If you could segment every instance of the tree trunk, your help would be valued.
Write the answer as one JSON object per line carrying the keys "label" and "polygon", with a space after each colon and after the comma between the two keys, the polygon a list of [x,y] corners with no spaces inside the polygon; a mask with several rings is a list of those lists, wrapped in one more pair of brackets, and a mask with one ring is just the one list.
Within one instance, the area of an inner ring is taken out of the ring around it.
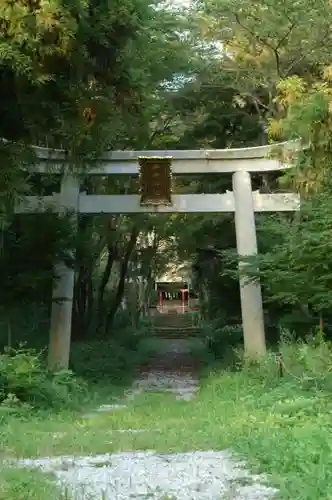
{"label": "tree trunk", "polygon": [[108,245],[108,251],[107,262],[103,273],[98,292],[97,313],[98,314],[97,319],[97,331],[100,332],[102,331],[105,317],[105,313],[104,298],[105,290],[110,278],[113,265],[115,261],[116,251],[116,245]]}
{"label": "tree trunk", "polygon": [[105,321],[105,308],[104,299],[105,291],[109,281],[113,267],[115,261],[118,255],[118,244],[116,230],[119,216],[112,216],[107,220],[106,225],[107,225],[106,229],[107,237],[106,235],[107,253],[107,260],[105,268],[101,278],[100,284],[98,289],[97,306],[97,329],[98,333],[103,332]]}
{"label": "tree trunk", "polygon": [[154,282],[154,278],[155,270],[153,264],[158,248],[159,243],[159,239],[156,231],[154,227],[153,233],[154,231],[154,236],[153,243],[149,250],[149,260],[145,263],[146,269],[146,285],[144,289],[143,303],[141,309],[144,316],[148,316],[150,309],[151,296],[153,288]]}
{"label": "tree trunk", "polygon": [[132,230],[120,268],[120,275],[117,290],[113,304],[108,314],[106,328],[109,329],[113,322],[116,314],[121,304],[123,297],[125,289],[125,283],[130,257],[136,245],[137,239],[139,234],[139,230],[136,224]]}
{"label": "tree trunk", "polygon": [[92,265],[88,267],[85,265],[81,265],[78,274],[75,285],[74,298],[75,296],[72,322],[73,332],[72,336],[74,341],[75,340],[83,339],[85,336],[91,323],[93,307],[93,296],[92,289],[93,291],[92,276]]}

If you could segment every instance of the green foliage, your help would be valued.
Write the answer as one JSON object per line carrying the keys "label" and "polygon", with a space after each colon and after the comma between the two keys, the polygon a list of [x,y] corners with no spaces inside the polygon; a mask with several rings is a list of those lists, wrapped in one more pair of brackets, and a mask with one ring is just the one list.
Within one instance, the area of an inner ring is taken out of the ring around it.
{"label": "green foliage", "polygon": [[50,320],[48,307],[33,300],[31,303],[27,302],[22,303],[20,308],[15,307],[9,311],[8,307],[3,307],[0,311],[0,350],[2,350],[7,346],[17,348],[22,344],[34,349],[38,352],[43,351],[47,345],[48,341],[49,327]]}
{"label": "green foliage", "polygon": [[108,382],[121,385],[126,384],[134,375],[139,365],[145,363],[149,358],[151,353],[149,348],[142,341],[142,337],[127,326],[116,338],[112,338],[108,340],[91,340],[90,342],[78,343],[73,344],[72,348],[70,365],[74,373],[88,381],[94,383],[103,383]]}
{"label": "green foliage", "polygon": [[1,469],[0,500],[42,500],[46,498],[55,498],[58,500],[70,500],[63,495],[61,490],[51,479],[48,475],[40,473],[39,471],[27,469],[18,469],[4,465]]}
{"label": "green foliage", "polygon": [[[31,3],[20,0],[14,3],[6,0],[0,5],[0,22],[2,29],[0,37],[0,107],[1,115],[0,136],[10,141],[5,148],[0,144],[1,159],[0,208],[12,212],[14,202],[34,183],[23,170],[27,165],[17,152],[18,144],[27,158],[30,144],[66,149],[72,170],[85,165],[105,149],[144,148],[154,134],[153,128],[165,106],[160,100],[165,91],[164,83],[173,79],[174,75],[191,73],[194,61],[199,59],[188,40],[180,35],[189,23],[184,17],[160,6],[158,2],[147,3],[143,0],[105,1],[99,2],[76,0],[68,7],[58,0]],[[157,57],[160,64],[154,64]]]}
{"label": "green foliage", "polygon": [[276,85],[280,78],[286,78],[295,74],[309,79],[330,60],[332,40],[329,28],[331,22],[332,10],[328,0],[319,0],[314,3],[308,0],[291,1],[265,0],[258,2],[247,0],[213,0],[212,2],[198,1],[202,17],[200,21],[204,38],[209,41],[218,41],[223,48],[223,67],[233,76],[234,84],[241,96],[249,96],[260,112],[262,118],[279,115],[274,101]]}
{"label": "green foliage", "polygon": [[220,317],[216,316],[214,320],[207,322],[202,325],[202,337],[206,340],[207,346],[215,361],[232,364],[234,359],[234,350],[243,344],[243,331],[241,325],[227,325],[226,320],[222,321]]}
{"label": "green foliage", "polygon": [[269,249],[264,250],[257,258],[247,260],[247,265],[241,271],[251,279],[261,278],[266,292],[266,299],[271,302],[277,301],[282,304],[301,305],[309,306],[315,311],[326,311],[330,309],[332,303],[331,284],[332,275],[330,262],[331,248],[331,218],[332,208],[330,196],[321,194],[302,205],[300,220],[295,219],[292,223],[292,231],[289,230],[289,221],[283,216],[270,217],[260,226],[260,231],[273,241]]}
{"label": "green foliage", "polygon": [[[296,384],[305,390],[311,390],[332,392],[332,345],[321,332],[296,341],[289,332],[284,331],[278,348],[281,358],[283,376],[285,380]],[[252,361],[246,359],[242,351],[238,349],[237,354],[239,368],[252,377],[257,377],[264,382],[268,381],[275,380],[278,375],[278,370],[275,353],[270,352],[266,358],[258,362],[253,363]]]}
{"label": "green foliage", "polygon": [[283,111],[283,117],[279,120],[270,121],[270,135],[272,139],[282,139],[301,140],[304,149],[291,158],[296,167],[283,175],[282,183],[293,186],[305,196],[321,191],[331,191],[331,179],[330,172],[332,163],[331,152],[331,132],[332,128],[331,107],[332,97],[330,85],[331,78],[330,67],[326,67],[313,82],[307,83],[303,78],[295,77],[285,79],[280,81],[277,86],[278,90],[276,101]]}
{"label": "green foliage", "polygon": [[[75,266],[72,255],[76,245],[76,239],[70,219],[66,216],[56,216],[53,212],[42,214],[26,216],[16,216],[8,226],[2,232],[2,240],[0,244],[0,273],[3,277],[3,284],[0,294],[0,303],[10,309],[18,299],[27,303],[33,301],[46,303],[50,300],[52,283],[54,276],[54,265],[60,261],[65,261],[70,268]],[[43,247],[43,253],[37,250]],[[40,232],[40,224],[44,228]]]}
{"label": "green foliage", "polygon": [[[31,381],[34,385],[31,390],[37,392],[36,405],[43,404],[43,395],[38,396],[38,391],[50,391],[49,400],[45,395],[45,405],[58,405],[57,401],[66,401],[66,393],[68,389],[72,395],[76,392],[79,400],[81,393],[80,389],[81,381],[83,386],[87,383],[95,383],[102,384],[106,382],[121,385],[126,384],[135,374],[138,365],[145,363],[151,355],[151,350],[149,343],[145,341],[149,336],[149,325],[141,320],[138,328],[134,328],[131,323],[131,319],[126,313],[118,314],[114,325],[107,338],[100,338],[95,334],[81,341],[72,342],[70,367],[72,371],[63,371],[52,375],[48,374],[45,365],[46,358],[45,353],[48,343],[49,319],[48,309],[33,302],[22,306],[20,310],[14,309],[8,319],[8,311],[2,311],[0,325],[0,350],[11,344],[11,355],[6,354],[4,360],[14,367],[22,361],[32,370]],[[23,386],[23,400],[28,402],[34,397],[31,391],[27,394]],[[30,348],[21,348],[21,344]],[[56,391],[52,393],[54,385]],[[74,385],[78,384],[77,391]]]}
{"label": "green foliage", "polygon": [[28,174],[30,167],[35,163],[35,156],[32,150],[22,144],[13,144],[6,142],[0,141],[0,170],[1,174],[0,187],[0,218],[2,225],[6,222],[6,214],[13,213],[15,203],[25,195],[29,194],[29,189]]}
{"label": "green foliage", "polygon": [[53,375],[49,374],[46,370],[40,354],[34,350],[21,347],[22,348],[14,349],[7,348],[0,356],[0,405],[1,411],[8,409],[8,411],[18,408],[19,410],[31,407],[46,407],[50,406],[57,407],[70,404],[73,394],[77,399],[80,392],[83,396],[85,389],[83,384],[73,377],[73,373],[69,371],[56,373]]}
{"label": "green foliage", "polygon": [[[219,64],[212,60],[208,64],[208,68],[201,71],[195,80],[184,85],[171,100],[168,112],[170,116],[176,110],[176,118],[170,122],[159,141],[162,146],[172,149],[181,149],[219,148],[256,146],[260,141],[261,133],[260,118],[250,100],[246,98],[239,100],[237,91],[228,75],[220,71]],[[207,181],[206,177],[200,176],[200,180]],[[216,181],[218,176],[214,175]]]}

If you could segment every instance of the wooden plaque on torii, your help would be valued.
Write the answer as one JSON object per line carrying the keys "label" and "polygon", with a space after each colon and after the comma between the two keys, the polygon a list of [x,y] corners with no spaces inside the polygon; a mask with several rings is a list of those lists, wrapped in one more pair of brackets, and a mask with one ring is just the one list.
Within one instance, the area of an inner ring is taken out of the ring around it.
{"label": "wooden plaque on torii", "polygon": [[139,172],[140,194],[141,195],[140,204],[142,206],[150,205],[155,206],[165,205],[170,206],[172,205],[172,173],[171,169],[172,159],[171,157],[139,157],[138,159],[140,168]]}

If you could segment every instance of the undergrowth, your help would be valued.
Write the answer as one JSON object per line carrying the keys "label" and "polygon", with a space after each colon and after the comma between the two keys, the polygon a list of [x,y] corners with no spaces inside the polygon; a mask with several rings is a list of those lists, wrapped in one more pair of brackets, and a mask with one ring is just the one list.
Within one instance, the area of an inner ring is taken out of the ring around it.
{"label": "undergrowth", "polygon": [[130,318],[119,315],[112,331],[107,338],[97,338],[93,331],[87,340],[72,342],[71,348],[70,369],[51,374],[46,367],[46,362],[49,328],[49,319],[44,307],[32,307],[25,305],[17,314],[11,313],[10,320],[2,309],[0,317],[0,407],[2,415],[5,411],[16,414],[35,409],[52,409],[69,408],[82,405],[87,397],[91,399],[91,391],[101,390],[107,385],[109,391],[117,386],[121,388],[131,382],[136,373],[137,367],[151,356],[153,349],[148,341],[146,325],[142,324],[136,329],[128,325]]}
{"label": "undergrowth", "polygon": [[83,380],[77,379],[71,371],[65,370],[54,373],[49,373],[43,362],[41,354],[32,349],[21,346],[17,349],[11,348],[5,348],[3,353],[0,356],[0,410],[2,414],[6,411],[15,413],[32,409],[35,407],[42,408],[50,407],[54,408],[58,408],[62,406],[69,406],[73,401],[73,394],[78,400],[86,393],[87,389],[86,385]]}
{"label": "undergrowth", "polygon": [[135,374],[137,367],[147,361],[151,356],[153,352],[153,346],[143,334],[133,332],[132,329],[127,328],[121,331],[119,335],[115,338],[105,339],[100,340],[94,339],[88,342],[75,343],[72,345],[70,367],[76,375],[82,377],[92,383],[124,384],[128,382]]}

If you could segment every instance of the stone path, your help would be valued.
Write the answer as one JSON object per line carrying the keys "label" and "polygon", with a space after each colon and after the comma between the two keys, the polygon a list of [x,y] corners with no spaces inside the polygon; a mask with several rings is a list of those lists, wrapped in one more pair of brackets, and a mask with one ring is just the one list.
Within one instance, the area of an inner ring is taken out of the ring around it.
{"label": "stone path", "polygon": [[185,372],[171,372],[159,370],[152,370],[145,373],[142,373],[140,377],[136,380],[131,390],[127,394],[127,399],[133,399],[138,394],[145,392],[168,392],[174,394],[177,400],[190,400],[194,398],[199,388],[198,379],[193,374]]}
{"label": "stone path", "polygon": [[[36,467],[45,472],[53,472],[63,488],[67,488],[71,500],[210,500],[269,500],[277,491],[264,485],[264,478],[252,475],[246,471],[243,465],[236,462],[228,452],[197,452],[165,454],[150,451],[146,452],[116,453],[91,457],[62,457],[20,461],[20,466]],[[122,411],[128,402],[144,391],[165,392],[174,394],[175,398],[189,401],[194,397],[199,387],[198,380],[190,366],[190,359],[187,352],[183,352],[183,346],[177,351],[173,340],[170,351],[153,360],[149,367],[145,368],[120,403],[109,405],[102,405],[89,417],[105,412]],[[142,429],[122,429],[115,431],[124,433],[147,432]],[[176,371],[170,369],[170,358],[172,366],[178,366]],[[158,429],[151,429],[150,432],[158,432]]]}
{"label": "stone path", "polygon": [[251,475],[233,461],[229,453],[212,451],[171,454],[158,454],[154,452],[143,452],[121,453],[89,457],[72,458],[72,457],[50,458],[35,460],[25,460],[20,463],[25,466],[38,467],[43,471],[55,473],[60,484],[67,486],[67,490],[73,500],[127,500],[131,499],[182,500],[264,500],[271,499],[277,491],[264,485],[261,477]]}

